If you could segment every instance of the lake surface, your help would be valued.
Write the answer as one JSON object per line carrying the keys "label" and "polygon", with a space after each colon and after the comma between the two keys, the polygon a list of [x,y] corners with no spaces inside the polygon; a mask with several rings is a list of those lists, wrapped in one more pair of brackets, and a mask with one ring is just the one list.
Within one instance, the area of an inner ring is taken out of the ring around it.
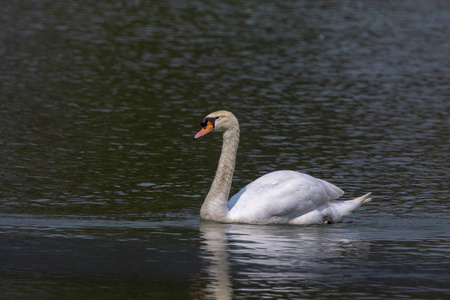
{"label": "lake surface", "polygon": [[[449,215],[450,121],[450,3],[446,1],[259,1],[121,1],[65,2],[24,0],[1,3],[0,21],[0,298],[5,299],[438,299],[450,298],[450,219]],[[199,209],[213,179],[221,147],[221,136],[213,133],[195,142],[192,138],[204,116],[218,109],[232,110],[241,122],[241,137],[232,193],[267,172],[283,169],[298,170],[334,183],[345,191],[345,200],[371,191],[374,199],[337,225],[303,226],[222,224],[200,221]]]}

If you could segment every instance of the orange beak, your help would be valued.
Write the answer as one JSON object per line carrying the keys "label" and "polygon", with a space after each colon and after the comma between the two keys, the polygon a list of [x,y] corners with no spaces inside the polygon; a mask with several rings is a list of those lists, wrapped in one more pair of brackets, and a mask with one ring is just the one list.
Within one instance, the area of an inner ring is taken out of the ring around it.
{"label": "orange beak", "polygon": [[206,122],[206,126],[199,131],[194,137],[194,139],[197,139],[201,137],[214,130],[214,126],[209,120]]}

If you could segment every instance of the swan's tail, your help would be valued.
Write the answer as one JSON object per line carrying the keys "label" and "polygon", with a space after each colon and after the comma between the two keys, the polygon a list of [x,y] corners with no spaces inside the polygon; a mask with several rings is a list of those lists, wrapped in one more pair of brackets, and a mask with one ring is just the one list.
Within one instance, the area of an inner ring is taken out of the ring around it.
{"label": "swan's tail", "polygon": [[346,216],[350,215],[353,211],[359,207],[364,203],[370,202],[373,199],[370,197],[372,193],[370,192],[360,197],[356,198],[352,200],[342,201],[335,201],[329,202],[329,210],[325,210],[322,212],[323,216],[323,223],[337,223],[342,221]]}
{"label": "swan's tail", "polygon": [[346,201],[347,202],[355,204],[359,205],[358,206],[363,204],[364,203],[370,202],[372,199],[371,197],[372,193],[370,192],[360,197],[356,198],[355,199]]}

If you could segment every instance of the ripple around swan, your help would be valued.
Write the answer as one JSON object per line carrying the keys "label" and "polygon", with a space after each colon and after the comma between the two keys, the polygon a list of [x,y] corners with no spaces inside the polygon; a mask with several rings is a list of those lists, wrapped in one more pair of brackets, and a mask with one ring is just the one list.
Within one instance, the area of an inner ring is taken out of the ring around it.
{"label": "ripple around swan", "polygon": [[[380,237],[371,227],[363,226],[346,225],[330,228],[315,226],[294,230],[289,226],[224,225],[211,223],[202,223],[200,228],[204,241],[202,248],[210,255],[204,257],[211,264],[206,268],[211,277],[207,290],[214,295],[232,293],[238,297],[245,298],[255,293],[275,298],[286,297],[297,297],[305,293],[312,296],[319,292],[322,298],[340,294],[344,291],[333,287],[350,285],[345,291],[349,294],[358,294],[365,297],[377,292],[380,285],[384,286],[383,292],[378,291],[380,296],[393,296],[396,290],[389,288],[391,280],[395,281],[398,289],[420,294],[428,292],[419,287],[428,284],[436,292],[440,292],[449,276],[439,266],[441,258],[448,254],[445,246],[435,251],[434,247],[442,243],[448,245],[448,234],[443,231],[424,232],[413,228],[401,231],[397,237],[391,234],[385,242],[374,241]],[[418,267],[416,259],[428,261],[426,266]],[[405,268],[410,276],[407,280],[401,275]],[[418,245],[423,246],[421,253],[413,254]],[[380,253],[378,258],[371,256],[375,248]],[[434,253],[433,257],[429,257],[430,252]]]}

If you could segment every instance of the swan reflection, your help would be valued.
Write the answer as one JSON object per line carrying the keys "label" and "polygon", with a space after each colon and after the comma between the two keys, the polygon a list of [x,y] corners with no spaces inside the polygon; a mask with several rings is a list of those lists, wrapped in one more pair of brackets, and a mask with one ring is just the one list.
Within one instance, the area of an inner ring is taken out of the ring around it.
{"label": "swan reflection", "polygon": [[206,264],[205,270],[207,283],[206,292],[213,299],[232,299],[237,293],[243,296],[247,293],[261,293],[271,297],[292,295],[298,295],[306,288],[310,293],[313,288],[320,288],[317,283],[326,280],[341,280],[352,276],[350,265],[354,266],[355,261],[365,260],[368,254],[368,243],[362,241],[355,226],[346,224],[329,226],[312,226],[260,225],[226,224],[203,221],[200,227],[201,237],[205,240],[202,244],[201,255]]}

